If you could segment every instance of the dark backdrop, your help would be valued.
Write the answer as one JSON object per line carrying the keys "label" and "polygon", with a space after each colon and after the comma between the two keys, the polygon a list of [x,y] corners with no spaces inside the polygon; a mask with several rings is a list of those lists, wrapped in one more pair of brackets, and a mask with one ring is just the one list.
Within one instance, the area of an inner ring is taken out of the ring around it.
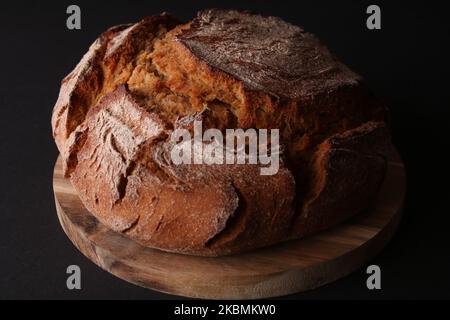
{"label": "dark backdrop", "polygon": [[[370,31],[365,27],[366,9],[370,3],[365,1],[235,1],[107,1],[59,1],[26,3],[19,0],[0,4],[0,60],[1,64],[0,89],[0,174],[0,298],[167,298],[172,297],[129,284],[101,270],[79,253],[65,236],[57,221],[52,192],[52,171],[57,152],[51,136],[50,120],[52,108],[57,97],[60,80],[74,67],[93,40],[108,27],[120,23],[136,21],[144,16],[167,11],[185,20],[191,19],[199,8],[226,7],[252,10],[268,15],[277,15],[316,34],[346,63],[365,77],[376,94],[385,99],[390,106],[394,141],[406,162],[408,186],[404,216],[399,231],[389,245],[371,262],[380,265],[382,270],[382,291],[370,291],[365,288],[366,273],[362,269],[343,279],[313,291],[295,295],[287,298],[450,298],[449,223],[448,151],[449,105],[449,30],[448,13],[443,6],[444,2],[374,1],[382,8],[382,30]],[[66,266],[77,263],[82,269],[82,291],[66,290]],[[66,30],[66,7],[72,3],[80,5],[82,12],[82,29],[77,31]]]}

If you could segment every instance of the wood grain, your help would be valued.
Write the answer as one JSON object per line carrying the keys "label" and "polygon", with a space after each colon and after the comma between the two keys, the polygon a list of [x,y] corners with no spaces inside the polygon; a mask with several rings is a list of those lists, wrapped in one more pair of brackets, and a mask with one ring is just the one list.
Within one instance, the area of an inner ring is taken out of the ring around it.
{"label": "wood grain", "polygon": [[53,186],[58,217],[65,232],[78,249],[91,260],[105,270],[129,282],[148,288],[171,294],[198,298],[221,299],[253,299],[280,296],[316,288],[345,276],[360,267],[380,251],[393,235],[399,223],[405,190],[405,170],[398,153],[393,149],[386,177],[376,202],[371,209],[331,229],[305,239],[296,240],[261,249],[248,253],[216,258],[191,256],[169,253],[143,247],[131,240],[106,228],[83,206],[69,180],[63,178],[61,159],[57,160],[54,171]]}

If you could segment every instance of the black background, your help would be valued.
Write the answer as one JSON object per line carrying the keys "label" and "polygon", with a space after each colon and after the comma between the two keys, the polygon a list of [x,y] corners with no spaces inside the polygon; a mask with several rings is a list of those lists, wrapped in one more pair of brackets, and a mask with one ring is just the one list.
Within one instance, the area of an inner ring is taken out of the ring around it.
{"label": "black background", "polygon": [[[76,250],[61,229],[56,217],[52,189],[52,169],[58,153],[51,136],[50,117],[59,89],[60,80],[74,67],[93,40],[108,27],[116,24],[136,21],[145,16],[167,11],[184,20],[191,19],[199,8],[226,7],[251,10],[267,15],[279,16],[316,34],[350,67],[364,76],[375,93],[387,102],[391,110],[393,138],[406,164],[408,186],[404,216],[398,232],[392,241],[371,263],[380,265],[382,272],[382,291],[367,291],[365,267],[345,278],[316,290],[286,297],[308,299],[450,298],[450,258],[449,241],[450,217],[447,202],[450,198],[448,182],[449,112],[450,106],[449,55],[450,24],[444,2],[374,1],[382,9],[382,30],[370,31],[365,27],[367,1],[236,1],[123,1],[76,1],[30,2],[16,1],[0,4],[0,126],[1,130],[0,141],[0,298],[129,298],[162,299],[175,297],[143,289],[120,280],[97,267]],[[69,291],[66,287],[66,267],[72,264],[80,265],[82,272],[82,290]],[[71,31],[66,28],[66,9],[69,4],[79,4],[82,12],[82,29]]]}

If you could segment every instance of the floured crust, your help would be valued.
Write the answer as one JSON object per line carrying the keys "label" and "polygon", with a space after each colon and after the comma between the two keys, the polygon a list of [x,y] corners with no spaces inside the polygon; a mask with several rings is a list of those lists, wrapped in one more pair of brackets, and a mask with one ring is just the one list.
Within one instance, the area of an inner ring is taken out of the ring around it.
{"label": "floured crust", "polygon": [[100,98],[120,85],[126,82],[131,75],[136,54],[140,51],[150,49],[156,36],[161,32],[173,28],[178,22],[167,14],[162,15],[149,17],[135,24],[125,24],[110,28],[95,41],[73,71],[63,79],[58,99],[53,110],[52,119],[53,136],[60,152],[63,156],[65,170],[71,165],[67,162],[71,154],[70,150],[71,144],[68,140],[76,140],[76,137],[70,137],[83,122],[88,111],[92,106],[96,105]]}
{"label": "floured crust", "polygon": [[[384,121],[384,106],[369,94],[361,78],[342,64],[312,35],[279,19],[231,11],[207,10],[187,24],[181,24],[166,14],[146,18],[138,23],[113,27],[98,38],[75,69],[63,80],[59,97],[53,112],[52,124],[55,140],[65,164],[65,171],[86,206],[102,223],[148,247],[190,254],[215,256],[240,252],[307,235],[335,224],[359,212],[371,203],[384,177],[389,134]],[[170,159],[171,135],[178,127],[191,128],[194,119],[201,119],[205,128],[250,128],[279,128],[283,150],[279,172],[272,176],[260,175],[260,165],[174,165]]]}
{"label": "floured crust", "polygon": [[342,86],[356,86],[363,79],[353,72],[335,58],[328,50],[314,35],[306,32],[301,28],[290,24],[277,17],[266,17],[235,11],[213,10],[202,11],[190,24],[188,28],[176,35],[176,39],[196,57],[203,61],[212,68],[218,69],[241,81],[250,90],[266,92],[278,97],[293,99],[303,98],[325,91],[331,91]]}

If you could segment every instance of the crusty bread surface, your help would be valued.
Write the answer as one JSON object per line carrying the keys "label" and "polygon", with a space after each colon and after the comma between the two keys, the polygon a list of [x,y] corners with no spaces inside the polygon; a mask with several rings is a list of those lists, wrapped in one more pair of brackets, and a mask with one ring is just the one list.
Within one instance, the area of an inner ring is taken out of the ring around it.
{"label": "crusty bread surface", "polygon": [[[385,106],[369,92],[362,78],[343,64],[313,35],[278,18],[228,10],[208,10],[200,12],[191,22],[181,23],[166,13],[146,18],[136,23],[111,27],[96,40],[73,71],[62,81],[60,93],[53,111],[52,124],[54,138],[63,160],[65,176],[70,179],[86,207],[105,225],[148,247],[169,251],[196,255],[213,256],[237,253],[309,235],[334,225],[364,210],[373,201],[384,178],[387,150],[390,144],[389,132],[385,124]],[[260,175],[260,164],[174,164],[170,156],[173,131],[182,127],[192,130],[195,120],[201,120],[204,129],[279,129],[282,149],[279,171],[273,175]]]}

